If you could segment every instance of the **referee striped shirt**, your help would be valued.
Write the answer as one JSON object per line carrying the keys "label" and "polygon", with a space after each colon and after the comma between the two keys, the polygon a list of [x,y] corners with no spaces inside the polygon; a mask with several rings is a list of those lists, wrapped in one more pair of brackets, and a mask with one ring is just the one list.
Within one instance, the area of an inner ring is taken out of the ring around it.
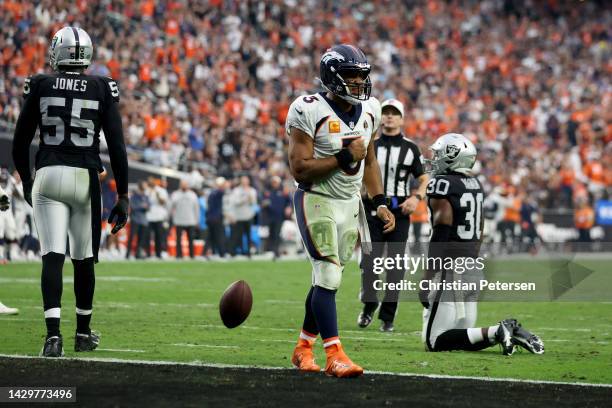
{"label": "referee striped shirt", "polygon": [[413,142],[402,135],[390,136],[383,134],[375,141],[375,149],[377,160],[381,170],[384,190],[386,197],[396,197],[400,199],[410,196],[410,175],[417,178],[424,174],[423,163],[423,157],[417,145]]}

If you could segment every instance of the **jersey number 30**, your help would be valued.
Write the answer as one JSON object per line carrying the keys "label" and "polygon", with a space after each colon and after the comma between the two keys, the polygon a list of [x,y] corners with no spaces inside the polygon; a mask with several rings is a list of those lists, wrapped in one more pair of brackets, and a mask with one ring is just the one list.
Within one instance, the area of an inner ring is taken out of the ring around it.
{"label": "jersey number 30", "polygon": [[43,139],[46,145],[60,145],[65,139],[65,127],[66,125],[70,128],[85,128],[88,136],[84,137],[78,133],[70,132],[70,140],[75,146],[88,147],[92,145],[94,140],[94,121],[80,118],[82,109],[98,110],[99,106],[99,101],[80,99],[73,99],[72,104],[70,117],[70,121],[67,125],[61,117],[49,115],[49,107],[53,106],[60,107],[67,107],[66,98],[60,97],[40,97],[40,108],[42,116],[42,125],[46,127],[55,127],[55,136],[51,135],[47,129],[43,131]]}

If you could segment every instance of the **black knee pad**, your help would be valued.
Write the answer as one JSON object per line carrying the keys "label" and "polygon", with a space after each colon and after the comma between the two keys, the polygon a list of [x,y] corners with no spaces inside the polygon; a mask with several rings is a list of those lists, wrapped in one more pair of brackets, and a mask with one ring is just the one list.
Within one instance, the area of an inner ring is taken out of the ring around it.
{"label": "black knee pad", "polygon": [[44,310],[47,310],[52,308],[61,307],[61,298],[63,287],[62,276],[62,272],[65,256],[64,254],[50,252],[42,257],[43,268],[42,266],[41,287],[43,296]]}

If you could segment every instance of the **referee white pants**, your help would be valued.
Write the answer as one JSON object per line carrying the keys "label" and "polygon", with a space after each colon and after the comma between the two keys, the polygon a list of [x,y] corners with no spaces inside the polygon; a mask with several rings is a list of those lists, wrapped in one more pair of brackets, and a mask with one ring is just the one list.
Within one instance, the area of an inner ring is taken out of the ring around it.
{"label": "referee white pants", "polygon": [[41,246],[41,255],[45,255],[51,252],[66,254],[67,237],[69,237],[71,259],[81,260],[93,257],[92,240],[92,223],[89,174],[88,169],[65,166],[48,166],[37,170],[32,192],[34,219],[38,233]]}

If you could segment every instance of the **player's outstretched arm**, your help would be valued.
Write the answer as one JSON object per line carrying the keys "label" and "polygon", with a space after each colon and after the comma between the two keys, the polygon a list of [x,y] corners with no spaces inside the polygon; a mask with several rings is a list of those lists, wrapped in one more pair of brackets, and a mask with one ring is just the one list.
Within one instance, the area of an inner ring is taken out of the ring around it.
{"label": "player's outstretched arm", "polygon": [[339,169],[339,160],[334,156],[316,159],[314,157],[314,141],[307,133],[295,127],[291,127],[289,138],[289,162],[292,175],[298,183],[309,183],[322,178],[328,175],[333,171]]}
{"label": "player's outstretched arm", "polygon": [[[372,141],[368,146],[367,153],[365,159],[363,182],[369,195],[373,198],[375,204],[378,204],[381,199],[384,205],[384,195],[381,171],[375,156],[374,148],[374,144]],[[393,214],[386,206],[377,205],[377,216],[386,223],[382,232],[384,233],[392,232],[395,228],[395,218]]]}

